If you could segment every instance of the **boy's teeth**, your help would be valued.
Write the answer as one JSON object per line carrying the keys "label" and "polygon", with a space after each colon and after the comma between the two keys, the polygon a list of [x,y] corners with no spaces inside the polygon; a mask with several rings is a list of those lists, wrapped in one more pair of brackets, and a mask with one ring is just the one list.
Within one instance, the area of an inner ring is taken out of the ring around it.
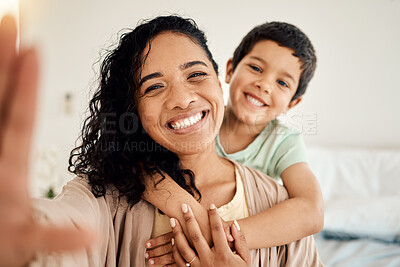
{"label": "boy's teeth", "polygon": [[253,104],[260,107],[263,106],[264,106],[264,104],[256,99],[246,94],[246,96],[247,100],[251,102]]}
{"label": "boy's teeth", "polygon": [[173,129],[177,130],[181,129],[186,128],[195,124],[199,121],[200,121],[202,116],[201,117],[201,112],[200,112],[196,114],[195,115],[188,118],[183,119],[183,120],[172,122],[170,124]]}

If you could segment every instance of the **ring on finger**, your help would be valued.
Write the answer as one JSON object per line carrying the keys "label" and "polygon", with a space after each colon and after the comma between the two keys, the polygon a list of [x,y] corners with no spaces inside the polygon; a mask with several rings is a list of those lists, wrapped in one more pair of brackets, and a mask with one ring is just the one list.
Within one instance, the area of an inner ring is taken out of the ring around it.
{"label": "ring on finger", "polygon": [[192,260],[186,263],[186,267],[190,267],[191,266],[191,262],[192,264],[193,262],[197,257],[198,256],[194,256]]}

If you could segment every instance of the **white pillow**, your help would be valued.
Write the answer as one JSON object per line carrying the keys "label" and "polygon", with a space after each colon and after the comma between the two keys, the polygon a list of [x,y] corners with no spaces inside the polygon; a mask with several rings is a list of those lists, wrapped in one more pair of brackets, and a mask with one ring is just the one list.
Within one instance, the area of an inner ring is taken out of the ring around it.
{"label": "white pillow", "polygon": [[400,242],[400,196],[379,196],[366,198],[356,197],[342,197],[329,200],[325,205],[325,225],[324,230],[326,235],[333,237],[343,238],[347,236],[350,238],[368,238],[377,239],[390,242]]}

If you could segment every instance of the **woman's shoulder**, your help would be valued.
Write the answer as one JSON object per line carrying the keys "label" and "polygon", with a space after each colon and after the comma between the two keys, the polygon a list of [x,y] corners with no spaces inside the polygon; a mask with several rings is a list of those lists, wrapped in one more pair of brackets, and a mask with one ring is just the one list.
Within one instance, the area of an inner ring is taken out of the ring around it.
{"label": "woman's shoulder", "polygon": [[231,160],[235,166],[238,172],[242,179],[245,190],[245,194],[248,204],[258,211],[257,213],[270,207],[274,206],[280,202],[285,200],[289,198],[287,191],[283,186],[278,183],[273,179],[264,173],[260,171],[244,165],[238,162]]}

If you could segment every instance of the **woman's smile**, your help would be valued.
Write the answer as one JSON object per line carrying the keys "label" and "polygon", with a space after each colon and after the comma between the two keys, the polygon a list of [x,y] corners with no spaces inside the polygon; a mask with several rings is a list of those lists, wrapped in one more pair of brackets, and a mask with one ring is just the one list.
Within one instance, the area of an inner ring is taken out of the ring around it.
{"label": "woman's smile", "polygon": [[202,110],[190,115],[187,114],[183,115],[179,115],[175,117],[168,122],[167,121],[166,127],[170,129],[172,131],[179,134],[183,134],[190,133],[194,131],[199,130],[203,126],[207,116],[209,112],[209,110]]}

